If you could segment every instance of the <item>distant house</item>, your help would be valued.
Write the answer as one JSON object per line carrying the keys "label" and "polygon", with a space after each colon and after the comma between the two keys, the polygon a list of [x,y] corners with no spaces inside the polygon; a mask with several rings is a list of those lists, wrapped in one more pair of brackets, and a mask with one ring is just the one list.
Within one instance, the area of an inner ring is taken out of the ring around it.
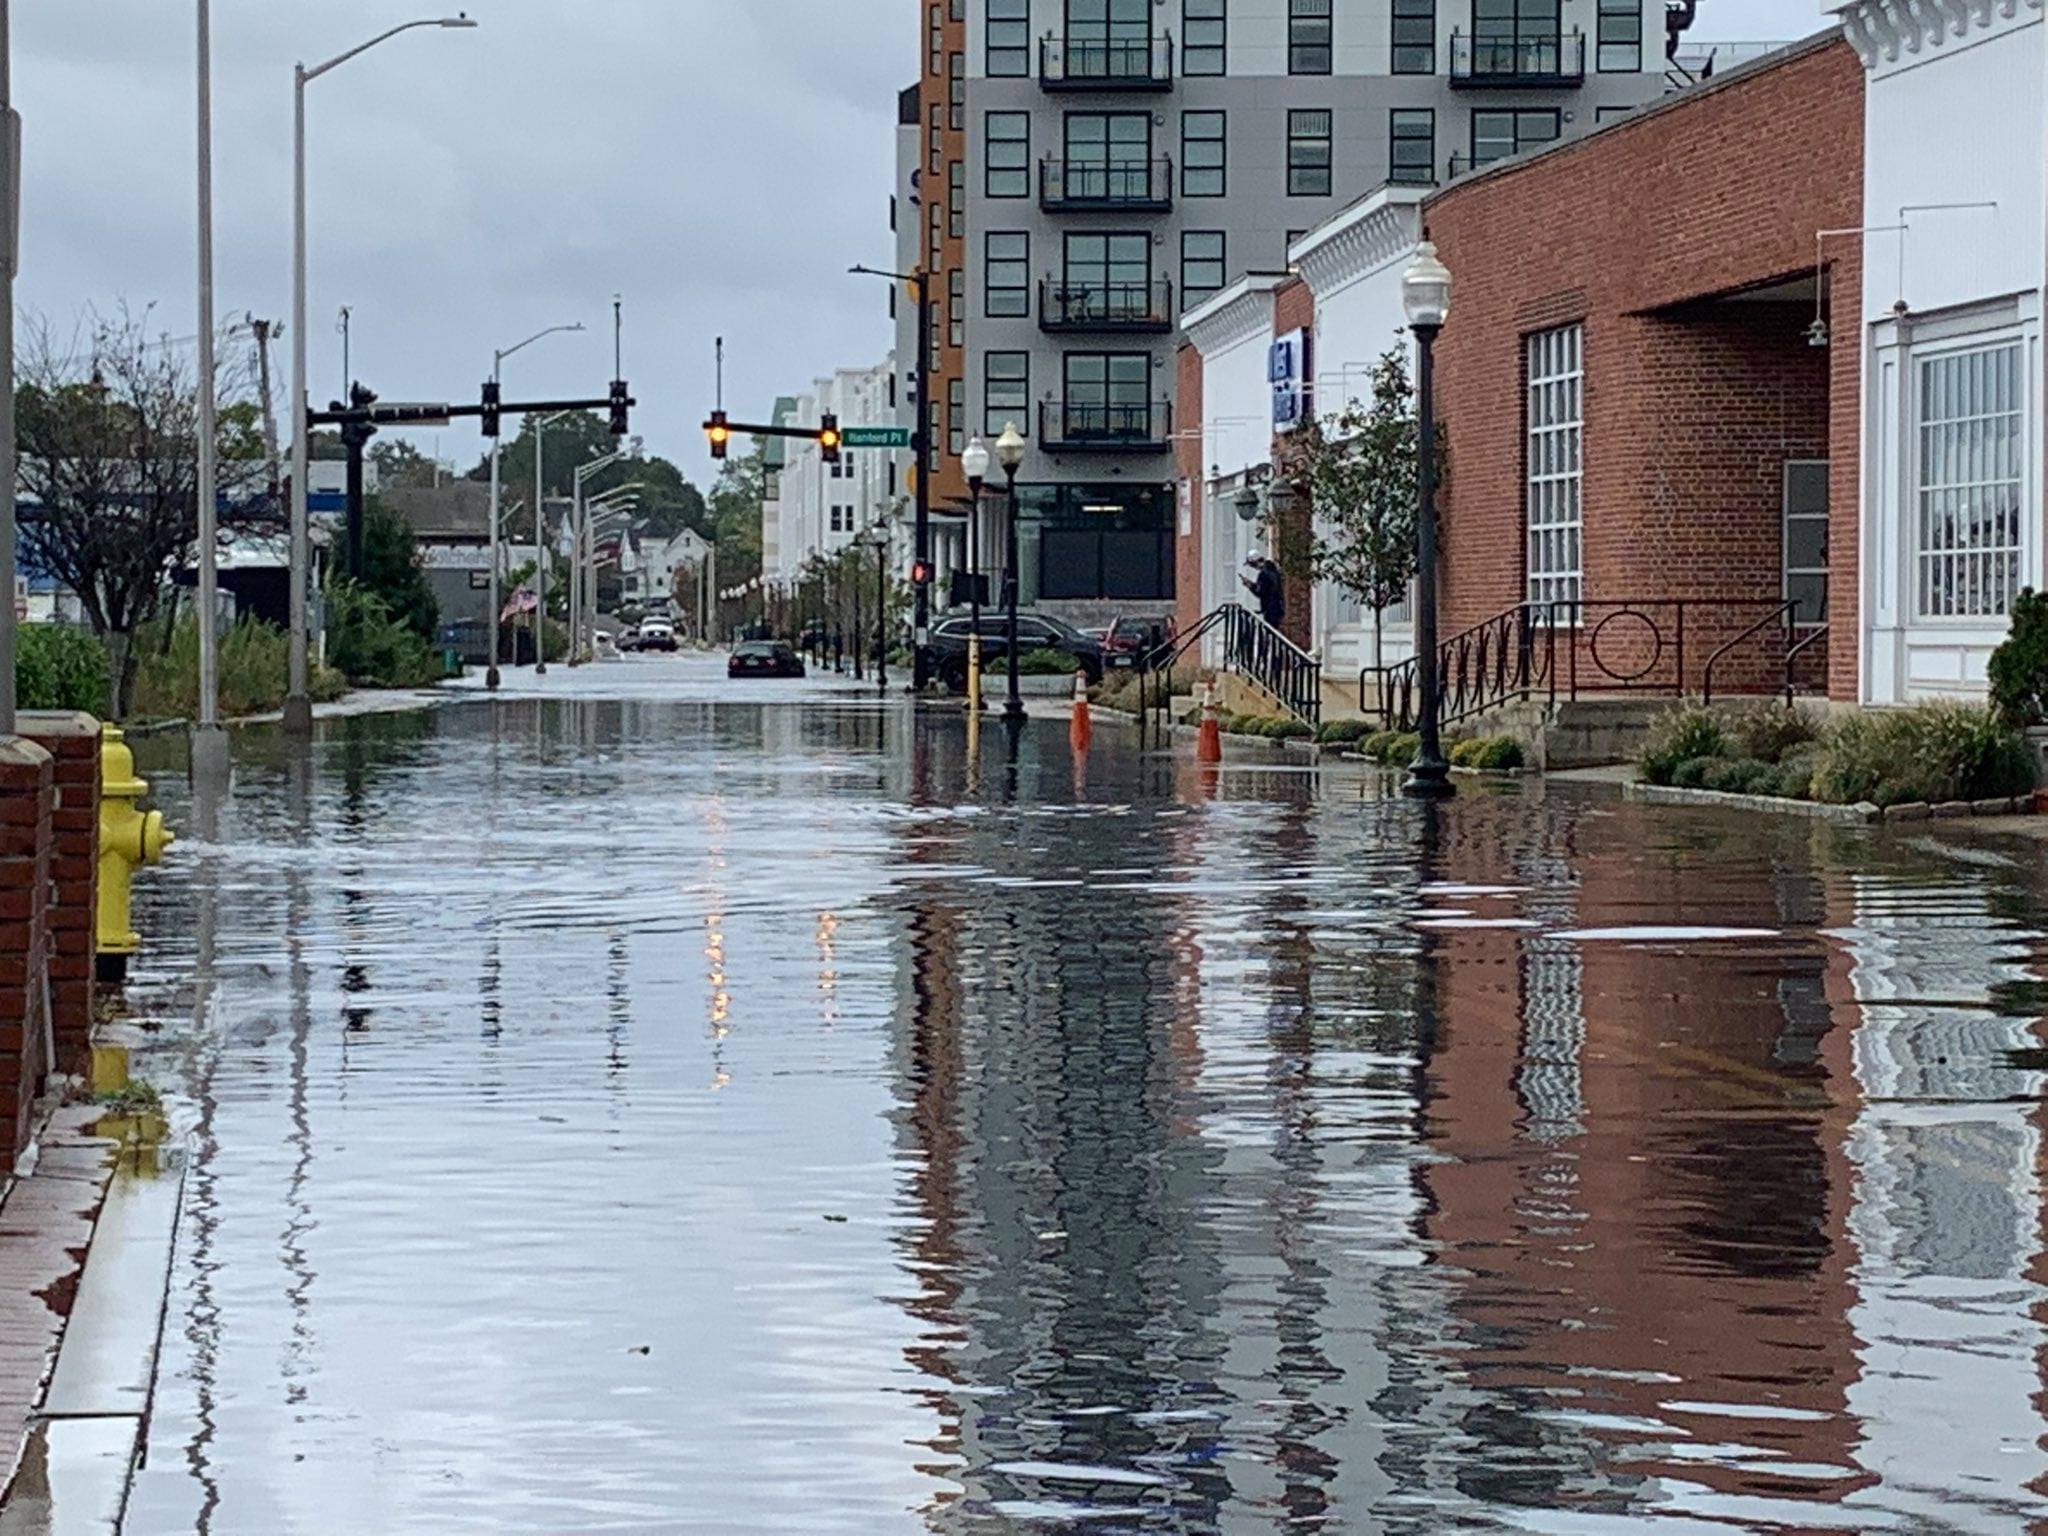
{"label": "distant house", "polygon": [[[489,486],[481,481],[453,480],[434,486],[393,486],[382,494],[383,503],[411,526],[421,549],[422,563],[444,625],[486,622],[489,616]],[[534,562],[536,552],[529,530],[524,540],[510,539],[500,546],[500,578]],[[505,531],[516,534],[522,520],[506,515]],[[504,499],[505,509],[518,505],[510,498]],[[501,602],[512,595],[504,591]]]}
{"label": "distant house", "polygon": [[699,533],[687,528],[666,539],[635,532],[623,544],[620,557],[621,591],[624,602],[641,604],[673,597],[677,572],[698,570],[708,558],[710,545]]}

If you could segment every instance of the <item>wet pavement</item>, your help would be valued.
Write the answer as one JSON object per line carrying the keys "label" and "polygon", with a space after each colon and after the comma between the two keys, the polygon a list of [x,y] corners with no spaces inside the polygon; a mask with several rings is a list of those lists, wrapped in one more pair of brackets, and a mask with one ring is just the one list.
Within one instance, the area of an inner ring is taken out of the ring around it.
{"label": "wet pavement", "polygon": [[1439,813],[1384,796],[1376,775],[1236,764],[1214,777],[1105,725],[1080,759],[1057,724],[983,733],[970,760],[961,718],[826,681],[729,687],[705,658],[639,659],[425,712],[330,721],[307,756],[264,729],[239,734],[234,796],[212,807],[157,770],[179,845],[140,889],[134,1003],[162,1025],[143,1062],[194,1137],[159,1385],[129,1533],[1140,1531],[2014,1531],[2048,1519],[2041,1386],[2048,1334],[2040,1181],[2048,976],[2038,849],[1622,804],[1597,792],[1476,787]]}

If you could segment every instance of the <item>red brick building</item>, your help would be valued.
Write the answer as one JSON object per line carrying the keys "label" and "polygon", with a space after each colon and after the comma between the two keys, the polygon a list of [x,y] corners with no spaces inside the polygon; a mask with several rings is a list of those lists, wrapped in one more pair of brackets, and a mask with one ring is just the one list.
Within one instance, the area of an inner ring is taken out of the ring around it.
{"label": "red brick building", "polygon": [[[1188,319],[1179,388],[1203,421],[1202,441],[1184,445],[1180,464],[1192,516],[1182,520],[1182,623],[1191,593],[1224,593],[1214,500],[1265,470],[1240,466],[1252,399],[1230,306],[1269,305],[1274,336],[1311,328],[1316,413],[1332,415],[1405,329],[1397,281],[1419,234],[1431,239],[1455,279],[1449,319],[1437,343],[1436,406],[1447,438],[1448,480],[1441,488],[1440,634],[1448,637],[1501,616],[1529,625],[1582,692],[1632,685],[1696,692],[1716,651],[1715,691],[1771,691],[1791,668],[1808,690],[1857,696],[1861,244],[1817,235],[1863,223],[1863,68],[1849,45],[1834,36],[1794,46],[1588,134],[1469,175],[1432,194],[1381,188],[1291,247],[1297,283],[1246,280]],[[1340,678],[1358,668],[1357,607],[1319,590],[1307,643]],[[1406,654],[1406,614],[1393,627],[1393,659]],[[1290,591],[1290,615],[1312,607]]]}
{"label": "red brick building", "polygon": [[[1831,39],[1796,48],[1587,137],[1453,184],[1424,205],[1425,230],[1456,279],[1451,314],[1438,345],[1438,397],[1451,442],[1443,512],[1442,628],[1449,634],[1529,599],[1581,603],[1587,632],[1632,598],[1803,599],[1802,620],[1823,621],[1829,692],[1855,697],[1860,265],[1855,241],[1828,242],[1826,264],[1816,268],[1817,232],[1862,223],[1863,70],[1847,43]],[[1769,611],[1697,615],[1686,667],[1692,673],[1715,643]],[[1809,332],[1819,314],[1844,346],[1816,345]],[[1641,625],[1631,624],[1621,650],[1640,656]]]}

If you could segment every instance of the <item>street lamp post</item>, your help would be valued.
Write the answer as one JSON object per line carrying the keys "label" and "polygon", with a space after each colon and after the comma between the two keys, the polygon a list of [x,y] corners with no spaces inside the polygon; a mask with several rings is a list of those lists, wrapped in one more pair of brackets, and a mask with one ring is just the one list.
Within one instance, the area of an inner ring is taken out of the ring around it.
{"label": "street lamp post", "polygon": [[1441,709],[1436,598],[1436,450],[1433,391],[1433,346],[1448,316],[1452,274],[1438,258],[1433,242],[1422,241],[1402,278],[1402,299],[1418,347],[1418,478],[1416,643],[1421,699],[1417,753],[1402,791],[1414,798],[1439,799],[1455,794],[1440,742]]}
{"label": "street lamp post", "polygon": [[1007,522],[1005,541],[1004,601],[1006,628],[1006,662],[1007,688],[1004,712],[1006,724],[1015,727],[1026,719],[1019,688],[1019,660],[1018,605],[1020,578],[1020,561],[1016,495],[1016,477],[1024,455],[1025,442],[1015,423],[1007,422],[996,446],[996,457],[1006,476]]}
{"label": "street lamp post", "polygon": [[[489,659],[486,671],[486,688],[495,689],[500,685],[499,638],[502,598],[499,586],[502,483],[501,478],[501,437],[494,435],[491,440],[491,471],[489,505],[490,556],[489,603]],[[492,375],[493,392],[502,384],[502,367],[504,360],[549,335],[585,330],[581,321],[547,328],[512,346],[494,352]],[[544,673],[543,625],[536,621],[536,670]],[[536,556],[539,599],[544,607],[544,554],[537,544]],[[539,426],[535,427],[536,485],[536,528],[539,524]]]}
{"label": "street lamp post", "polygon": [[[932,451],[931,359],[933,319],[929,292],[930,274],[922,269],[911,273],[890,272],[857,265],[849,270],[854,274],[880,276],[909,285],[918,309],[916,376],[916,419],[912,439],[914,484],[913,558],[921,572],[931,571],[930,509],[930,477],[937,457]],[[913,689],[921,692],[929,685],[931,670],[929,636],[930,610],[929,580],[916,583],[913,598]]]}
{"label": "street lamp post", "polygon": [[213,255],[210,0],[197,0],[198,268],[197,451],[197,585],[199,664],[198,722],[193,741],[194,758],[216,772],[222,752],[217,699],[217,501],[214,259]]}
{"label": "street lamp post", "polygon": [[545,428],[575,413],[563,411],[538,419],[534,426],[534,516],[536,559],[536,605],[534,613],[533,634],[537,675],[545,674],[546,666],[544,649],[547,563],[549,551],[546,535],[544,476],[544,434]]}
{"label": "street lamp post", "polygon": [[286,731],[308,734],[312,724],[308,666],[307,584],[310,555],[308,504],[309,443],[306,196],[306,88],[311,82],[370,49],[406,31],[427,27],[458,29],[475,28],[475,21],[460,13],[456,17],[422,19],[398,25],[310,69],[301,64],[294,67],[294,96],[293,341],[293,451],[291,495],[288,689],[282,714]]}
{"label": "street lamp post", "polygon": [[891,539],[886,525],[877,524],[872,535],[877,558],[877,648],[875,669],[878,692],[887,693],[887,655],[889,639],[887,613],[887,568]]}
{"label": "street lamp post", "polygon": [[971,512],[968,533],[968,551],[970,614],[967,671],[967,709],[977,715],[981,707],[980,578],[978,554],[981,495],[991,458],[990,452],[978,435],[969,440],[960,460],[970,488]]}

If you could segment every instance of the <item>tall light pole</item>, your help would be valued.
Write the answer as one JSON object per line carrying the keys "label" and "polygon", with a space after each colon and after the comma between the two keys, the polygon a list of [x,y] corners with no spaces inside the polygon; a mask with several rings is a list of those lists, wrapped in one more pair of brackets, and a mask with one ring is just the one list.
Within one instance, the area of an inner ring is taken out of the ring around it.
{"label": "tall light pole", "polygon": [[314,80],[372,48],[404,32],[425,27],[463,29],[476,27],[477,22],[461,14],[451,18],[421,19],[399,25],[310,69],[302,64],[294,66],[294,151],[293,380],[292,387],[293,443],[290,542],[290,624],[287,695],[282,720],[287,731],[306,734],[312,728],[308,670],[307,584],[310,561],[308,510],[308,380],[306,153],[306,87]]}
{"label": "tall light pole", "polygon": [[547,427],[574,414],[566,410],[536,420],[533,427],[535,468],[534,481],[534,516],[536,555],[536,603],[534,621],[535,670],[537,675],[546,673],[546,665],[544,652],[547,560],[549,551],[546,539],[544,473],[544,432]]}
{"label": "tall light pole", "polygon": [[996,446],[996,457],[1006,477],[1007,517],[1003,598],[1006,622],[1006,661],[1007,689],[1004,713],[1007,726],[1020,726],[1026,718],[1019,687],[1018,589],[1020,582],[1020,563],[1016,492],[1016,477],[1024,455],[1026,443],[1015,423],[1007,422]]}
{"label": "tall light pole", "polygon": [[1433,242],[1421,242],[1401,280],[1404,307],[1418,346],[1418,438],[1417,607],[1415,625],[1421,704],[1417,754],[1402,789],[1405,795],[1427,799],[1446,798],[1456,793],[1440,743],[1441,708],[1436,597],[1436,451],[1433,390],[1433,345],[1448,316],[1452,274],[1438,258]]}
{"label": "tall light pole", "polygon": [[195,762],[217,773],[222,755],[217,688],[217,500],[215,338],[211,102],[210,0],[197,0],[197,277],[198,281],[197,436],[197,604],[199,684],[198,719],[192,745]]}
{"label": "tall light pole", "polygon": [[[489,656],[486,672],[486,688],[495,689],[500,685],[499,652],[499,631],[502,597],[499,587],[501,504],[501,436],[493,435],[491,442],[491,468],[489,506],[489,528],[490,570],[488,595],[489,611]],[[510,347],[495,352],[491,379],[494,396],[502,381],[503,360],[546,337],[559,333],[583,331],[581,321],[547,328]],[[535,664],[544,672],[544,653],[537,643]],[[537,571],[543,554],[537,549]],[[538,435],[536,431],[536,461],[538,465]]]}
{"label": "tall light pole", "polygon": [[572,501],[568,574],[570,584],[568,594],[569,621],[568,660],[572,666],[576,664],[582,594],[580,563],[585,524],[584,487],[590,476],[627,456],[621,451],[615,451],[579,465],[574,472],[572,484]]}
{"label": "tall light pole", "polygon": [[18,262],[19,185],[21,161],[19,116],[12,103],[8,0],[0,0],[0,158],[0,200],[0,218],[5,220],[0,232],[0,380],[6,381],[5,400],[0,402],[0,507],[0,739],[12,735],[16,727],[15,659],[16,515],[16,441],[13,379],[15,330],[14,287]]}
{"label": "tall light pole", "polygon": [[[933,320],[929,292],[930,274],[922,269],[911,273],[884,271],[857,264],[848,270],[853,274],[879,276],[906,283],[911,290],[918,309],[916,376],[916,422],[912,437],[914,492],[913,557],[919,571],[931,572],[929,479],[937,461],[932,449],[931,361]],[[930,589],[928,580],[915,584],[913,622],[913,688],[920,692],[930,684]]]}
{"label": "tall light pole", "polygon": [[971,715],[978,715],[981,705],[980,682],[980,574],[978,565],[979,523],[982,490],[990,463],[990,452],[979,436],[972,437],[959,458],[970,489],[971,511],[968,533],[968,550],[970,613],[967,673],[967,707]]}

